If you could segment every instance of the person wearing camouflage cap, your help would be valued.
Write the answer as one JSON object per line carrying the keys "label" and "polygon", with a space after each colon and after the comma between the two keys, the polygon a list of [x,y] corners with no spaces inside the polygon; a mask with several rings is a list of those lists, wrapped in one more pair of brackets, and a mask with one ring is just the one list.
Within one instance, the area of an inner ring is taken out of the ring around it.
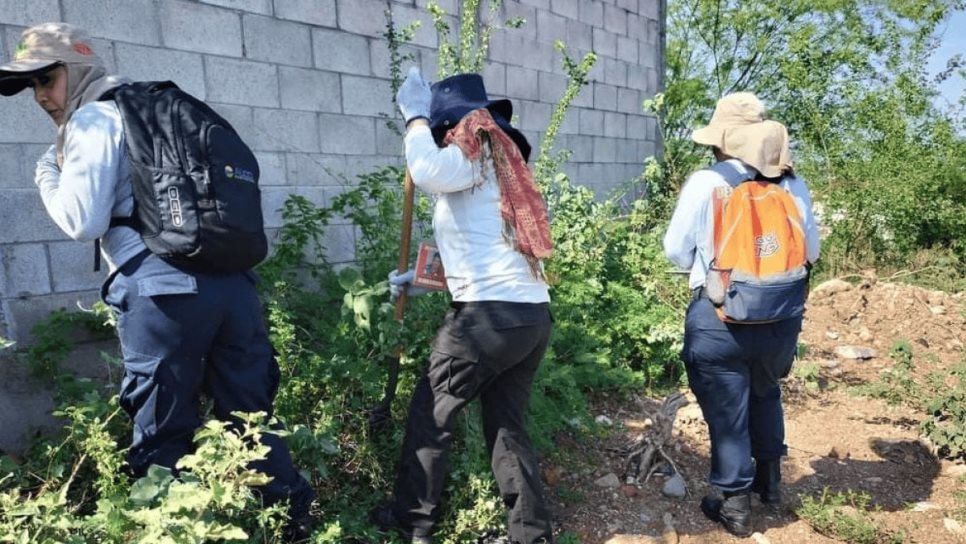
{"label": "person wearing camouflage cap", "polygon": [[[183,270],[148,250],[138,232],[125,224],[116,224],[111,218],[130,218],[135,208],[128,147],[134,132],[126,131],[121,113],[115,101],[101,98],[108,92],[129,81],[109,73],[83,30],[65,23],[51,22],[26,28],[10,62],[0,65],[0,95],[11,96],[31,87],[35,100],[57,126],[56,142],[37,162],[35,181],[48,214],[66,234],[77,241],[100,241],[101,254],[111,271],[102,288],[102,298],[115,312],[125,367],[118,401],[133,420],[133,437],[127,460],[134,477],[143,476],[152,464],[176,471],[177,460],[192,450],[194,432],[201,425],[200,398],[203,391],[213,402],[216,417],[238,423],[232,412],[271,412],[280,374],[266,330],[252,271],[221,275]],[[251,467],[272,477],[270,482],[259,489],[267,504],[289,500],[288,541],[302,540],[310,536],[312,520],[308,509],[315,493],[294,466],[286,444],[277,434],[263,433],[261,441],[271,449],[266,458]]]}

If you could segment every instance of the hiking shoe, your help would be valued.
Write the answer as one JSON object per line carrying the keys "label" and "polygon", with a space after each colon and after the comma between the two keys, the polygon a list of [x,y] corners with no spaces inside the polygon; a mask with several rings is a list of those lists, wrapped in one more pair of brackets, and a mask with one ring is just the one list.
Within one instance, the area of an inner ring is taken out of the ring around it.
{"label": "hiking shoe", "polygon": [[390,502],[378,506],[370,512],[370,522],[374,525],[382,532],[394,531],[403,537],[403,539],[411,544],[432,544],[432,538],[428,536],[420,536],[414,535],[411,527],[404,526],[397,517]]}
{"label": "hiking shoe", "polygon": [[751,504],[749,492],[745,491],[734,495],[726,495],[724,499],[709,495],[702,498],[700,506],[702,511],[708,519],[721,523],[728,532],[739,537],[747,537],[752,534],[751,521]]}

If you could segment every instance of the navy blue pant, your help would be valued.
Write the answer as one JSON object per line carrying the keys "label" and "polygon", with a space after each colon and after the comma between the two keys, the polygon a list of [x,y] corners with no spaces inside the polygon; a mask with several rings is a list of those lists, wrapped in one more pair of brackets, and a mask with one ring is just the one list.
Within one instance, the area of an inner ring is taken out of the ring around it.
{"label": "navy blue pant", "polygon": [[[143,475],[152,463],[174,469],[178,459],[191,450],[194,431],[201,425],[200,400],[203,394],[212,400],[215,418],[236,422],[230,412],[264,412],[271,416],[280,373],[265,328],[253,272],[218,276],[182,271],[146,251],[123,265],[103,286],[103,300],[115,310],[124,362],[124,375],[120,389],[120,404],[133,420],[133,439],[127,458],[134,475]],[[275,478],[260,491],[268,504],[291,497],[293,511],[306,508],[312,497],[311,488],[294,467],[286,444],[275,434],[264,434],[261,441],[272,449],[265,460],[252,467]]]}
{"label": "navy blue pant", "polygon": [[446,475],[447,459],[457,415],[472,399],[481,398],[483,431],[491,460],[491,466],[508,512],[509,540],[515,544],[550,543],[552,538],[551,519],[544,500],[537,459],[527,431],[527,415],[532,382],[550,338],[551,321],[548,305],[504,302],[475,302],[466,304],[454,303],[435,339],[427,370],[417,385],[411,403],[394,494],[394,508],[397,518],[417,536],[431,535],[439,515],[440,500]]}
{"label": "navy blue pant", "polygon": [[710,483],[725,492],[737,492],[749,489],[754,477],[754,461],[777,460],[786,453],[783,413],[779,380],[788,374],[792,365],[802,321],[801,317],[770,324],[752,325],[726,324],[718,318],[708,298],[697,298],[691,302],[686,315],[684,347],[682,353],[691,389],[696,397],[708,426],[711,442],[711,460]]}

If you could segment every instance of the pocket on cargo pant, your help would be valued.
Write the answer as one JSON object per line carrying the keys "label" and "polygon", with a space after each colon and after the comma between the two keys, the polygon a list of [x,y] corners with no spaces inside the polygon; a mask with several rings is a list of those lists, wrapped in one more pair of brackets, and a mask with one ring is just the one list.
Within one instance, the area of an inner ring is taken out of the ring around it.
{"label": "pocket on cargo pant", "polygon": [[428,371],[428,377],[430,385],[434,391],[445,393],[463,399],[467,399],[474,395],[480,384],[479,367],[479,351],[474,346],[467,344],[464,339],[452,337],[441,331],[434,343],[434,348],[430,356],[430,363]]}
{"label": "pocket on cargo pant", "polygon": [[119,396],[119,405],[129,414],[135,425],[135,444],[141,433],[153,434],[157,429],[156,415],[157,411],[157,396],[158,382],[156,374],[159,368],[160,357],[146,355],[127,349],[122,345],[122,349],[124,357],[124,375],[121,382]]}
{"label": "pocket on cargo pant", "polygon": [[195,277],[172,268],[172,271],[160,274],[137,279],[138,296],[151,297],[168,295],[197,294],[197,282]]}

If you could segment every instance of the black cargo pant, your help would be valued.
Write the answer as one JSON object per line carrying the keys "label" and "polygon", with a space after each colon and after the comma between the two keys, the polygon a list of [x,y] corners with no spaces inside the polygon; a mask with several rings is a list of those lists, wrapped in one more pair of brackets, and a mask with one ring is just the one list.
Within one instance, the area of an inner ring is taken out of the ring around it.
{"label": "black cargo pant", "polygon": [[453,303],[435,339],[427,371],[417,385],[411,404],[394,495],[394,514],[416,536],[431,536],[439,515],[439,506],[456,416],[472,400],[479,397],[482,405],[483,428],[493,470],[503,499],[509,511],[508,522],[510,539],[514,543],[527,544],[552,541],[550,516],[544,501],[537,459],[527,431],[527,414],[532,382],[549,340],[551,321],[548,304],[497,302]]}

